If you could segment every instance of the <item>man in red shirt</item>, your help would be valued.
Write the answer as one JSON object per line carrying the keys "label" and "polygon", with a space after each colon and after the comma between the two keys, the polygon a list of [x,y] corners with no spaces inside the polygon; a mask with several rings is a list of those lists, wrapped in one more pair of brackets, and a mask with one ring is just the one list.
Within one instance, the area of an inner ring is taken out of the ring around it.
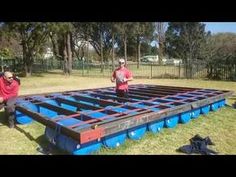
{"label": "man in red shirt", "polygon": [[19,88],[19,84],[14,78],[12,73],[8,71],[6,71],[0,78],[0,108],[1,110],[4,106],[5,108],[8,119],[9,125],[10,128],[14,128],[15,122],[15,105],[18,94]]}
{"label": "man in red shirt", "polygon": [[118,97],[123,97],[128,98],[128,81],[132,81],[133,79],[131,71],[128,70],[125,66],[125,61],[122,57],[120,60],[119,58],[119,66],[113,73],[111,79],[112,82],[115,82],[116,80],[116,93]]}

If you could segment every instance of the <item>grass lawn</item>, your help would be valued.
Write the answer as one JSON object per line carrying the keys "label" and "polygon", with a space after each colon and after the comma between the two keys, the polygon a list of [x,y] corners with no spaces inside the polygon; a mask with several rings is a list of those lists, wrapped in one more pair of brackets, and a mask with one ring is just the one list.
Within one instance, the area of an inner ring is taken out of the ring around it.
{"label": "grass lawn", "polygon": [[[138,141],[127,140],[125,144],[116,149],[107,149],[103,148],[95,154],[181,154],[175,151],[179,147],[189,143],[189,139],[196,134],[203,136],[201,137],[209,136],[215,144],[215,146],[210,146],[210,148],[217,151],[221,154],[236,154],[236,109],[234,109],[230,106],[236,101],[236,96],[234,96],[227,99],[228,106],[222,108],[216,112],[211,112],[206,116],[201,115],[199,118],[191,121],[187,124],[178,124],[177,128],[169,129],[163,129],[163,131],[157,134],[153,134],[148,132],[145,134],[144,138]],[[78,73],[74,73],[71,77],[67,77],[57,72],[52,73],[36,75],[30,78],[21,78],[21,82],[20,95],[41,93],[74,90],[103,87],[108,86],[114,86],[114,84],[110,82],[109,78],[96,78],[80,77]],[[6,125],[3,118],[4,112],[0,112],[0,154],[41,154],[35,149],[39,146],[46,146],[48,143],[44,135],[45,126],[35,122],[29,125],[19,125],[14,129],[9,129]],[[172,79],[136,79],[129,84],[154,84],[174,86],[180,86],[204,88],[222,89],[234,91],[236,94],[236,82],[215,81],[199,80],[190,80],[182,79],[178,80]],[[63,154],[65,153],[55,149],[54,154]]]}

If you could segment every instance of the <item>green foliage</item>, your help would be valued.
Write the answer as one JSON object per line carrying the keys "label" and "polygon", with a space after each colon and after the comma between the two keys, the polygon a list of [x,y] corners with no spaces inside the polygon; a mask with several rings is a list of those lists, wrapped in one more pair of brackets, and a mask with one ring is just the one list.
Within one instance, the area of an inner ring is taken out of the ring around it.
{"label": "green foliage", "polygon": [[[112,47],[112,40],[111,42],[112,36],[112,23],[94,22],[87,23],[83,23],[79,22],[81,23],[73,23],[75,30],[78,34],[77,38],[78,38],[83,41],[89,41],[89,42],[93,47],[98,55],[99,56],[101,56],[101,48],[102,48],[104,59],[104,61],[107,61],[109,57]],[[102,38],[102,43],[101,41]]]}
{"label": "green foliage", "polygon": [[1,49],[0,50],[0,58],[5,58],[3,59],[12,58],[13,57],[13,53],[12,53],[11,49],[7,48],[3,48]]}
{"label": "green foliage", "polygon": [[205,43],[207,34],[205,31],[205,26],[203,23],[195,22],[170,22],[168,28],[166,32],[166,46],[168,54],[170,57],[186,59],[196,59],[200,57],[201,57],[200,54],[201,46]]}
{"label": "green foliage", "polygon": [[43,45],[46,42],[48,33],[47,23],[35,22],[8,22],[10,23],[5,23],[6,28],[7,28],[10,35],[16,39],[19,40],[23,50],[23,60],[25,67],[25,71],[26,75],[31,75],[32,71],[32,67],[34,60],[38,54],[42,51]]}
{"label": "green foliage", "polygon": [[207,43],[202,50],[204,55],[207,60],[208,64],[208,77],[212,79],[222,79],[226,77],[226,79],[235,80],[236,80],[236,74],[235,70],[236,60],[236,34],[232,33],[219,33],[208,37]]}
{"label": "green foliage", "polygon": [[215,35],[214,35],[209,38],[209,41],[207,46],[205,49],[206,52],[211,53],[210,57],[208,58],[213,62],[217,62],[231,64],[236,64],[236,34],[232,33],[219,33]]}

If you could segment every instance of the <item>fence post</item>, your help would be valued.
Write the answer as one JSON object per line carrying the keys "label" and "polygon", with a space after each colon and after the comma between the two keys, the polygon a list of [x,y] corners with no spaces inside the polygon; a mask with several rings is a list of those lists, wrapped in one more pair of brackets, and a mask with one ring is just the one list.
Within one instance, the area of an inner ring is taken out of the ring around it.
{"label": "fence post", "polygon": [[181,63],[179,61],[179,80],[181,76]]}
{"label": "fence post", "polygon": [[84,60],[82,58],[82,76],[84,76]]}
{"label": "fence post", "polygon": [[152,78],[152,67],[153,63],[151,63],[151,80]]}

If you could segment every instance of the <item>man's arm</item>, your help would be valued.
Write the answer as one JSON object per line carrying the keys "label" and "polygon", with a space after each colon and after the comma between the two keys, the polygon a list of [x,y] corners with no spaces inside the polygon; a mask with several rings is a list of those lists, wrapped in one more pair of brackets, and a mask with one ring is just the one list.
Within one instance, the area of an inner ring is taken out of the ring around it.
{"label": "man's arm", "polygon": [[116,74],[115,71],[112,73],[111,82],[115,82],[116,78]]}
{"label": "man's arm", "polygon": [[132,71],[127,70],[126,77],[125,79],[124,77],[124,82],[132,81],[133,80],[133,76],[131,72]]}
{"label": "man's arm", "polygon": [[115,79],[112,75],[111,80],[111,82],[115,82]]}
{"label": "man's arm", "polygon": [[5,99],[4,100],[4,101],[9,99],[9,98],[18,96],[19,88],[19,87],[18,83],[17,83],[11,93],[1,98]]}
{"label": "man's arm", "polygon": [[133,80],[133,77],[132,76],[128,78],[124,78],[124,82],[131,81]]}

